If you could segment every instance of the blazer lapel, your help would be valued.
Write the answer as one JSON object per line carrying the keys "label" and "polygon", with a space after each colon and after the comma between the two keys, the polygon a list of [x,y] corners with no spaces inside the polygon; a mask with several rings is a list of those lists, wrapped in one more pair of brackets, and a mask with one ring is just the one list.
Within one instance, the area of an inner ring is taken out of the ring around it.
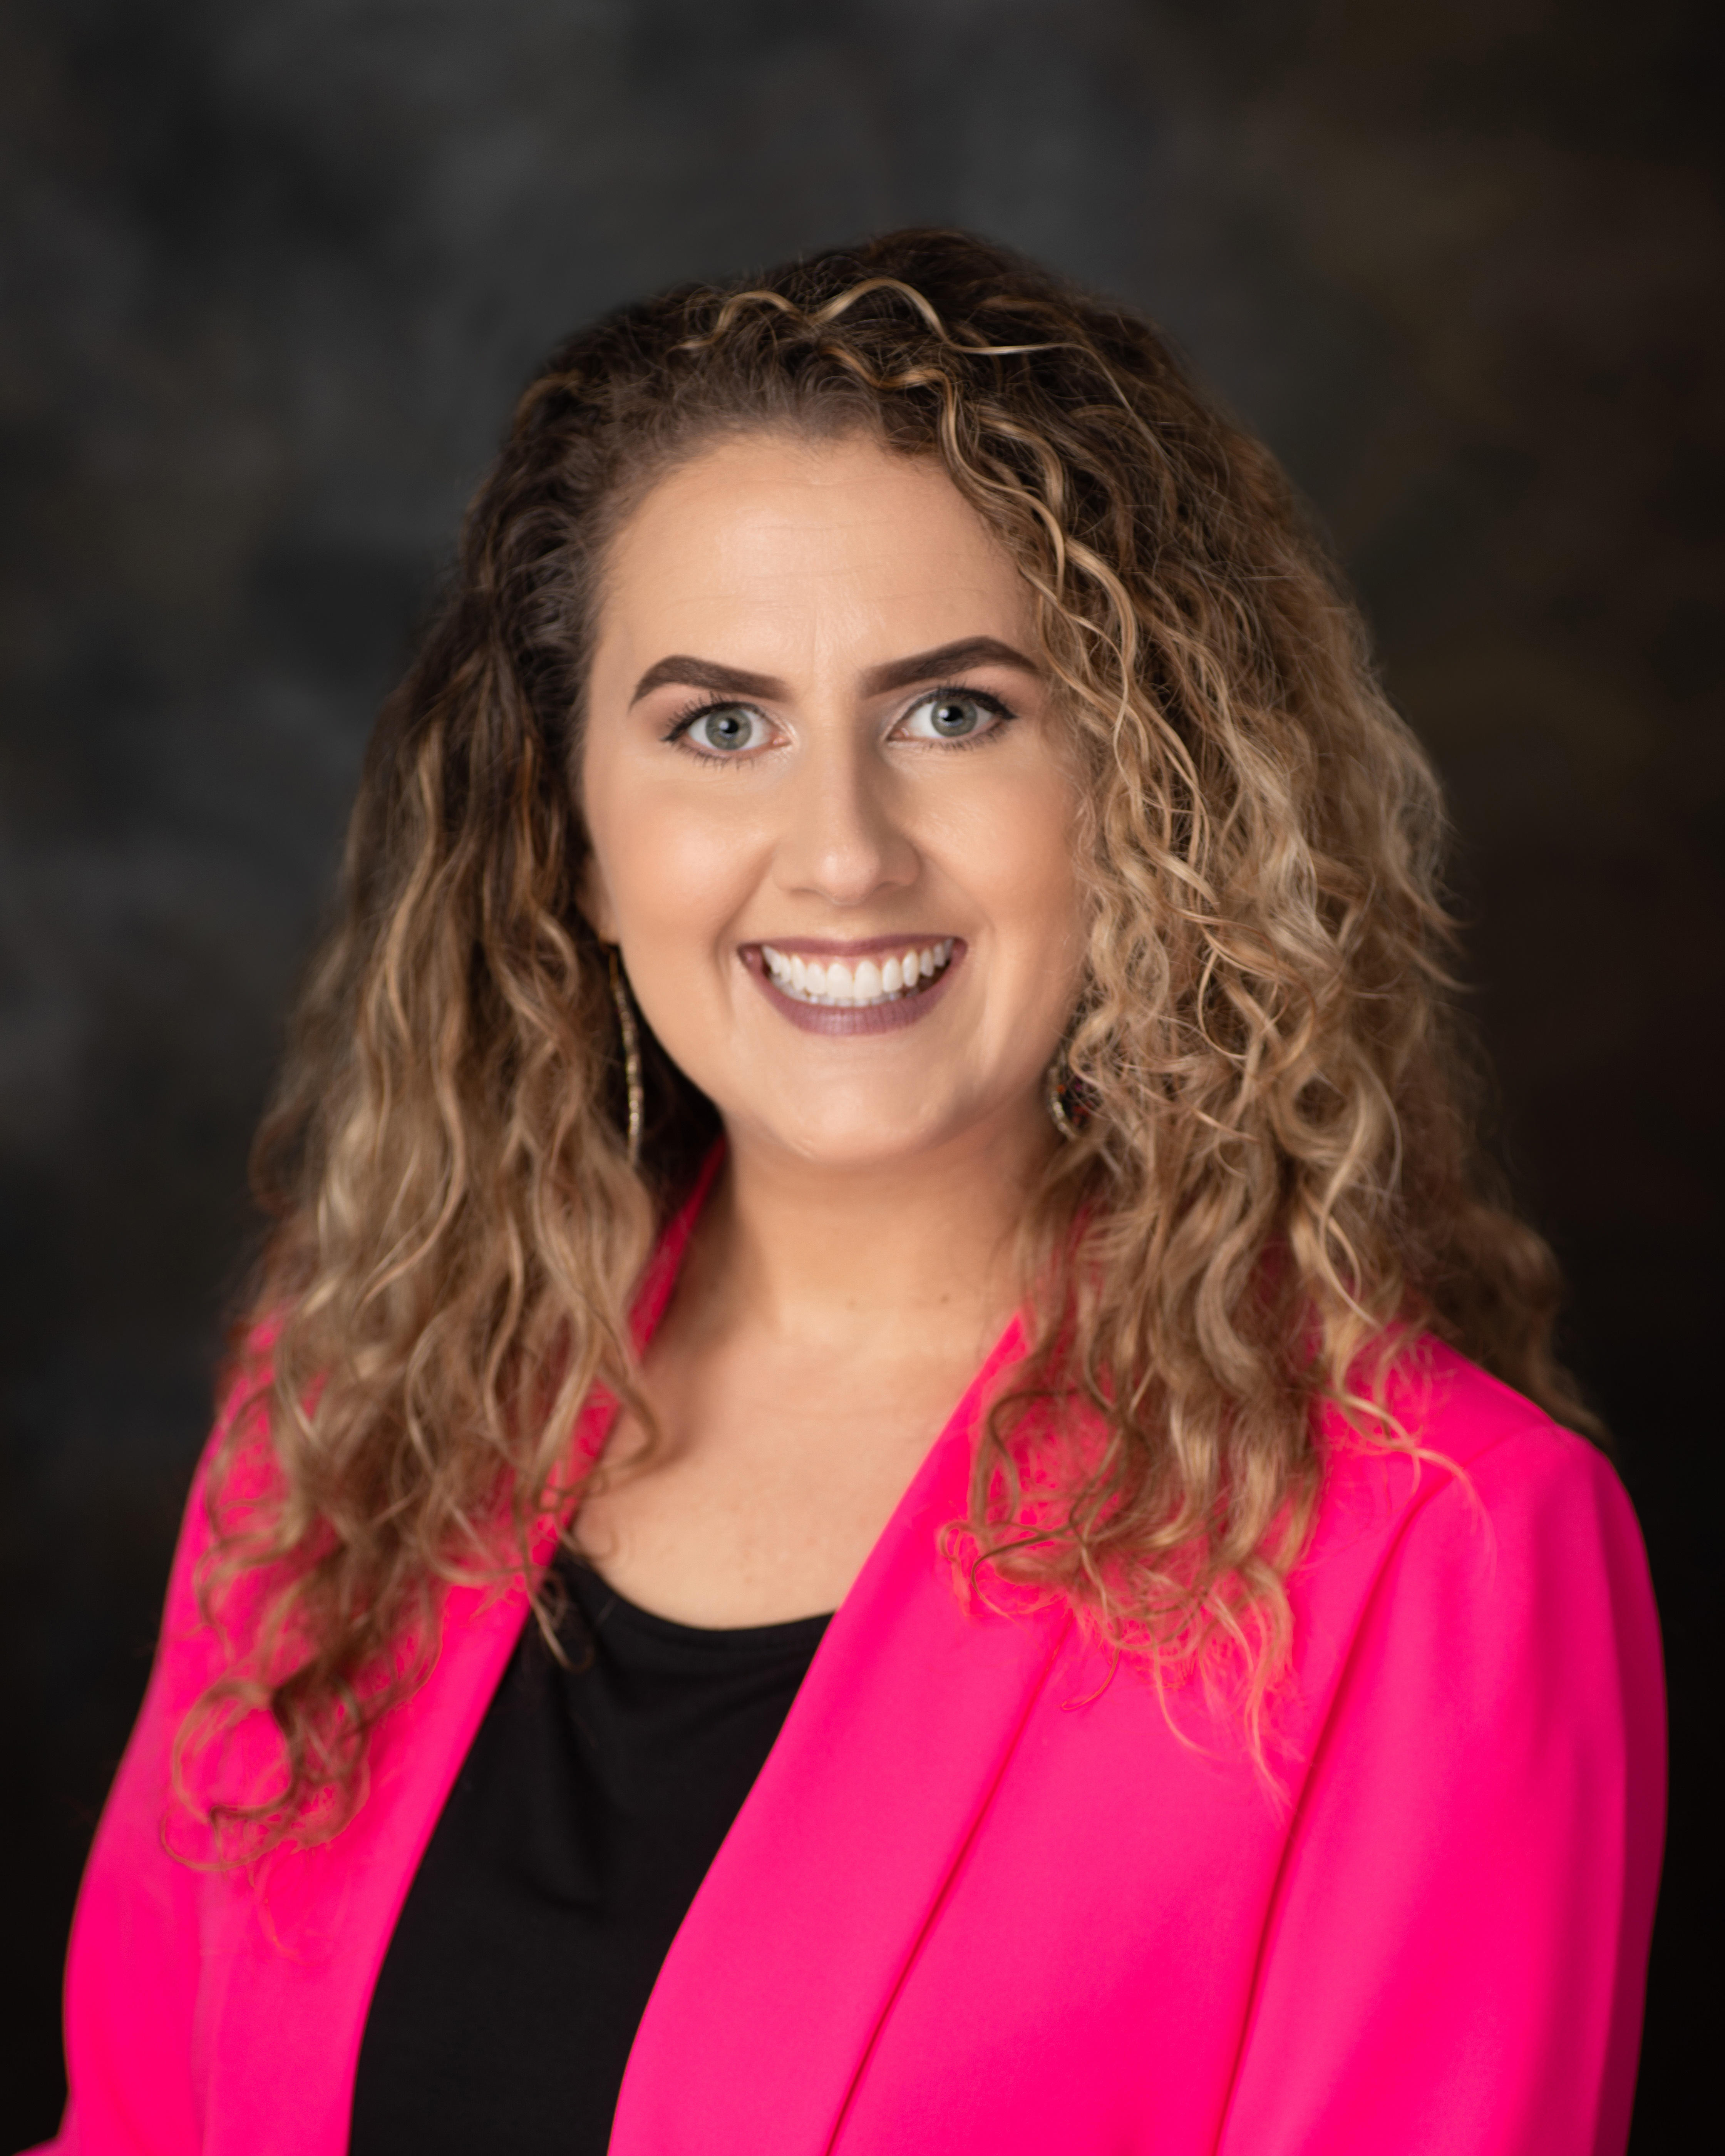
{"label": "blazer lapel", "polygon": [[1061,1609],[1010,1616],[961,1600],[938,1543],[942,1527],[965,1515],[974,1425],[997,1373],[1022,1350],[1015,1322],[953,1414],[834,1620],[771,1755],[676,1937],[647,2008],[623,2084],[610,2145],[614,2156],[812,2156],[829,2148],[876,2030],[996,1785],[1071,1620]]}
{"label": "blazer lapel", "polygon": [[[440,1814],[527,1617],[526,1590],[518,1580],[498,1591],[457,1587],[445,1599],[435,1661],[424,1684],[384,1720],[370,1760],[371,1791],[355,1816],[332,1840],[278,1859],[254,1884],[231,1873],[207,1874],[216,1937],[203,1948],[210,1970],[200,2011],[199,2068],[205,2078],[208,2156],[321,2156],[346,2148],[357,2061],[371,1997],[403,1903]],[[647,1341],[666,1307],[694,1223],[723,1155],[716,1147],[653,1255],[635,1298],[631,1322],[638,1346]],[[602,1391],[584,1406],[571,1446],[578,1460],[598,1455],[615,1414],[615,1402]],[[533,1555],[544,1563],[554,1552],[557,1522],[538,1522]]]}

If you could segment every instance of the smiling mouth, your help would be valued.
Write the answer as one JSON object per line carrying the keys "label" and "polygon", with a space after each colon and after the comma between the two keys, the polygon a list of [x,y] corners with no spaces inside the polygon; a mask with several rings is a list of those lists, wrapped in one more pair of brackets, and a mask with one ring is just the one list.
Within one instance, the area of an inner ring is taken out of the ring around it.
{"label": "smiling mouth", "polygon": [[852,962],[804,957],[763,943],[759,947],[762,964],[774,987],[788,999],[803,1004],[839,1009],[861,1010],[906,1000],[923,993],[944,974],[952,958],[954,938],[946,937],[925,943],[907,942],[903,949],[883,957],[865,956]]}

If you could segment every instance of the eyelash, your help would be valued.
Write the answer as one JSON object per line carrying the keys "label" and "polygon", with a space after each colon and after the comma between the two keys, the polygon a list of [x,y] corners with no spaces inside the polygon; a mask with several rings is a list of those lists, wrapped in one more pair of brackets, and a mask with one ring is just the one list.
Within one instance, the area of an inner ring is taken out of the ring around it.
{"label": "eyelash", "polygon": [[[952,750],[978,749],[994,741],[1019,715],[1002,699],[988,691],[954,684],[943,684],[925,690],[907,707],[903,717],[922,705],[950,696],[972,700],[994,714],[1004,723],[989,728],[985,733],[941,742],[918,742],[914,746]],[[753,711],[755,707],[738,704],[737,700],[707,697],[683,710],[671,722],[661,737],[668,746],[684,744],[691,728],[711,711],[738,708]],[[720,754],[689,747],[687,752],[711,763],[740,765],[749,759],[745,756]]]}

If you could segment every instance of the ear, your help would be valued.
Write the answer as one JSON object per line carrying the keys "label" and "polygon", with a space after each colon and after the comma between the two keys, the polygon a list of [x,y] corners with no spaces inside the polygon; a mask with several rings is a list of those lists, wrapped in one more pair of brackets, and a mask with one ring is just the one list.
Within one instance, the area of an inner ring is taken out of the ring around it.
{"label": "ear", "polygon": [[576,894],[579,911],[603,943],[614,944],[619,941],[614,910],[608,882],[604,877],[595,850],[589,844],[580,873]]}

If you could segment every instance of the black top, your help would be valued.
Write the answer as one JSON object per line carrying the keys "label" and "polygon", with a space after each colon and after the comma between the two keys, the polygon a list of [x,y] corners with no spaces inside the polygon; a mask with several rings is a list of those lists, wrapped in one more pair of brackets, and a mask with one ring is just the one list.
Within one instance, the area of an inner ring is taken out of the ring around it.
{"label": "black top", "polygon": [[369,2008],[357,2071],[349,2156],[481,2156],[490,2149],[552,2148],[567,2156],[603,2156],[627,2056],[660,1964],[706,1872],[767,1758],[829,1620],[825,1617],[728,1631],[690,1628],[638,1609],[573,1561],[559,1561],[571,1603],[560,1635],[571,1666],[560,1667],[529,1620],[444,1809],[402,1908]]}

